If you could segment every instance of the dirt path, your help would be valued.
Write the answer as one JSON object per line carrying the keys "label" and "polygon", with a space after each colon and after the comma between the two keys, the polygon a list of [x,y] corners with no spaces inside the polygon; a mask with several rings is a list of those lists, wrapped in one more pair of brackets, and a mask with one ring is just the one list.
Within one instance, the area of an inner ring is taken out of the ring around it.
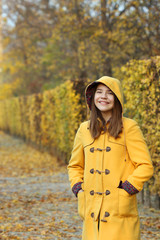
{"label": "dirt path", "polygon": [[[55,240],[76,240],[81,239],[81,231],[82,223],[77,213],[77,200],[71,192],[68,179],[66,168],[58,166],[56,159],[46,153],[41,153],[26,144],[21,140],[9,136],[0,131],[0,214],[0,239],[40,240],[44,239]],[[154,239],[152,240],[160,239],[160,236],[158,232],[159,224],[158,220],[159,212],[153,209],[146,209],[142,206],[139,206],[141,219],[142,239]]]}

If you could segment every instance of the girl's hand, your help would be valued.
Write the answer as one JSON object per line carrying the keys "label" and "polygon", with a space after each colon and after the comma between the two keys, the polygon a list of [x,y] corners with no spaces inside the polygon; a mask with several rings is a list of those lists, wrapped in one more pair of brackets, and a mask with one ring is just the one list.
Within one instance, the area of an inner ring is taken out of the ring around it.
{"label": "girl's hand", "polygon": [[80,192],[84,192],[83,191],[81,188],[78,192],[79,195]]}

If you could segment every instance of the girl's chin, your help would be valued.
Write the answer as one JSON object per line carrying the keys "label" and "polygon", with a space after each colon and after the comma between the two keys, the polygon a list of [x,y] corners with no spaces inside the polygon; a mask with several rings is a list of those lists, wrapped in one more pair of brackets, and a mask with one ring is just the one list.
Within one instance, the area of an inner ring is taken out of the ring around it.
{"label": "girl's chin", "polygon": [[105,112],[110,111],[113,109],[111,108],[106,108],[100,107],[102,108],[98,108],[101,112]]}

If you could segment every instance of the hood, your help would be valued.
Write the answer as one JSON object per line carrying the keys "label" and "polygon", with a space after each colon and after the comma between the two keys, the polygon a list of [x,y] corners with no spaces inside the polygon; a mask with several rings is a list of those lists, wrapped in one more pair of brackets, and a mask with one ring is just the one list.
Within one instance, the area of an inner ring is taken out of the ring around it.
{"label": "hood", "polygon": [[91,102],[93,94],[93,90],[96,85],[100,83],[104,84],[105,85],[109,88],[111,89],[111,90],[116,96],[120,102],[123,110],[123,96],[121,84],[119,80],[111,77],[105,76],[104,76],[99,79],[89,84],[86,88],[85,94],[86,98],[87,106],[88,104],[90,111],[91,109]]}

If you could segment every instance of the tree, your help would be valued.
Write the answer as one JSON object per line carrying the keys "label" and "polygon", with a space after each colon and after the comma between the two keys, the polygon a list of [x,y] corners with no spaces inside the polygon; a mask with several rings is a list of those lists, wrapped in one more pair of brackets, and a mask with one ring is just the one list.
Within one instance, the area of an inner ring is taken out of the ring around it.
{"label": "tree", "polygon": [[141,59],[160,54],[159,40],[160,36],[160,30],[158,22],[160,9],[160,5],[158,0],[152,0],[148,1],[144,0],[137,1],[129,0],[120,0],[116,1],[104,0],[95,1],[87,0],[58,0],[51,1],[47,0],[37,0],[33,2],[26,0],[8,1],[4,0],[3,10],[6,15],[3,27],[4,50],[3,71],[2,77],[4,83],[14,85],[12,93],[15,96],[23,94],[37,93],[46,89],[52,88],[65,81],[71,79],[75,84],[75,88],[82,94],[84,91],[84,87],[90,79],[96,79],[103,75],[115,76],[122,66],[131,59]]}

